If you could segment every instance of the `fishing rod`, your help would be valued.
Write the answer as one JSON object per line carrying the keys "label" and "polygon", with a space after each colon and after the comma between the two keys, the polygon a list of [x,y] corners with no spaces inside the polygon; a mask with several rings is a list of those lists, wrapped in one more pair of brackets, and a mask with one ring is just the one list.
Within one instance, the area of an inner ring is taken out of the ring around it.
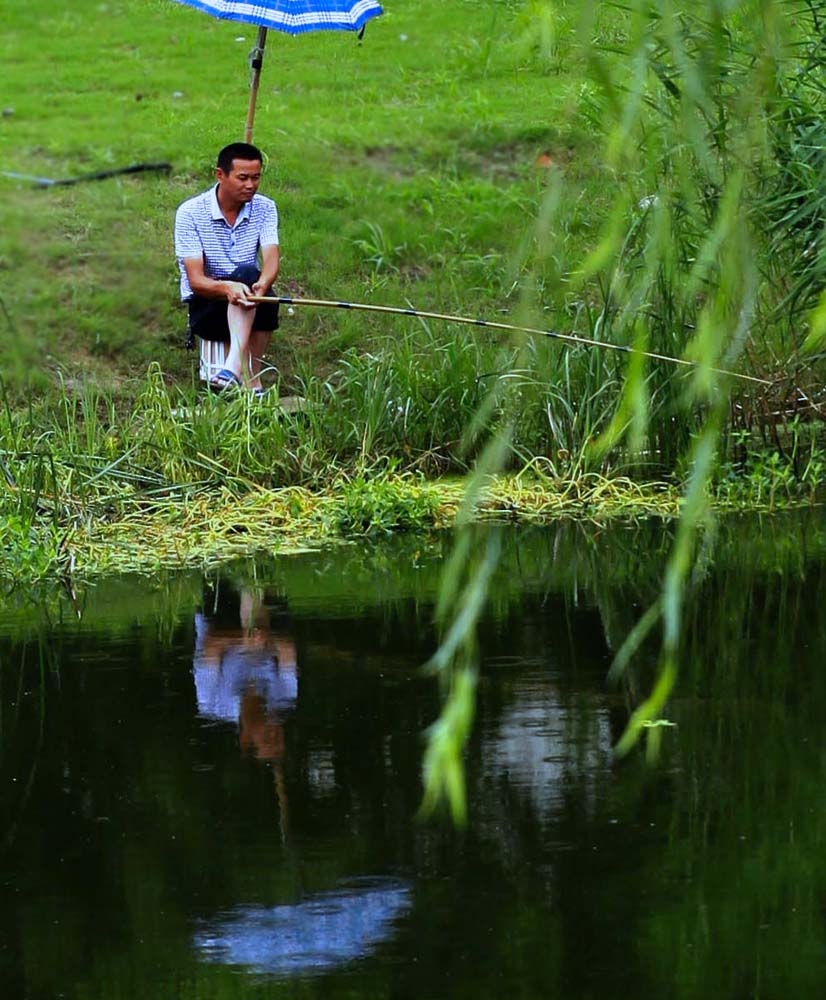
{"label": "fishing rod", "polygon": [[[612,350],[628,354],[639,354],[645,357],[690,368],[699,368],[698,362],[653,352],[638,350],[629,346],[552,331],[500,322],[407,308],[329,300],[280,296],[248,296],[248,300],[257,303],[271,303],[374,312],[436,320],[546,337],[569,343]],[[763,385],[773,385],[770,380],[720,368],[711,368],[711,372]]]}

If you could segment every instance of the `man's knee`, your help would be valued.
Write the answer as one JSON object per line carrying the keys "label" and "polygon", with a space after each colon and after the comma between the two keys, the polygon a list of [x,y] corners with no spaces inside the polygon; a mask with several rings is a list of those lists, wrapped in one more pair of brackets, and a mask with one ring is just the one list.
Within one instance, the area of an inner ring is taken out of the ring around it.
{"label": "man's knee", "polygon": [[245,264],[237,266],[230,276],[230,279],[239,281],[249,286],[251,286],[257,282],[260,276],[260,270],[252,264]]}

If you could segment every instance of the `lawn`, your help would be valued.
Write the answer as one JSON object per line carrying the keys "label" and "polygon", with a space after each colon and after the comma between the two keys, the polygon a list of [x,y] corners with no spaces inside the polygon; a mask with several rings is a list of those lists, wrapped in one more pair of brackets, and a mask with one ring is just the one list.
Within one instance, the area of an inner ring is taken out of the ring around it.
{"label": "lawn", "polygon": [[[288,294],[394,304],[475,315],[519,315],[529,292],[544,325],[571,328],[581,303],[565,286],[566,261],[580,258],[593,240],[617,182],[599,156],[600,101],[570,50],[575,17],[567,5],[483,0],[388,0],[385,15],[369,23],[363,42],[348,32],[325,32],[292,37],[270,32],[254,136],[269,161],[262,189],[279,203],[283,259],[280,289]],[[43,0],[8,7],[0,40],[0,133],[5,171],[56,179],[138,163],[167,161],[173,171],[45,189],[8,177],[0,178],[6,217],[0,237],[0,295],[6,308],[2,333],[17,350],[8,352],[5,377],[13,382],[56,373],[120,383],[144,372],[150,359],[181,381],[190,378],[193,356],[181,351],[185,322],[179,303],[171,230],[176,204],[210,184],[216,150],[243,133],[253,27],[216,20],[168,0],[77,0],[59,9]],[[363,349],[398,330],[398,320],[297,309],[283,324],[273,356],[285,376],[298,369],[324,371],[348,346]],[[564,176],[566,203],[538,254],[535,221],[548,191]],[[622,31],[623,15],[612,8],[594,30],[608,44]]]}

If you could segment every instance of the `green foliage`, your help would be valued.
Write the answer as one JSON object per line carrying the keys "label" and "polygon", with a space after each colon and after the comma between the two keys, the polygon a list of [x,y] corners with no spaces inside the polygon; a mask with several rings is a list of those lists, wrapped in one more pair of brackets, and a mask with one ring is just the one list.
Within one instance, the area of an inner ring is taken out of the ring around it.
{"label": "green foliage", "polygon": [[475,713],[475,702],[477,673],[469,666],[453,667],[451,680],[451,687],[438,719],[427,731],[427,745],[424,757],[424,775],[425,787],[422,805],[422,814],[429,817],[443,801],[447,804],[454,822],[458,825],[465,825],[467,812],[465,776],[462,759],[465,744],[470,734]]}
{"label": "green foliage", "polygon": [[785,450],[767,450],[746,439],[743,443],[737,458],[722,464],[715,479],[714,492],[724,502],[753,508],[766,507],[771,510],[806,500],[816,503],[822,500],[826,474],[826,449],[816,429],[794,423]]}
{"label": "green foliage", "polygon": [[58,564],[60,553],[60,536],[52,527],[34,524],[28,517],[12,514],[7,514],[0,518],[0,577],[33,582],[52,576]]}
{"label": "green foliage", "polygon": [[787,5],[789,16],[797,16],[805,27],[796,40],[792,66],[786,66],[777,74],[768,135],[771,156],[766,159],[763,196],[755,201],[755,214],[765,215],[770,252],[767,257],[767,273],[778,294],[771,317],[794,347],[799,343],[807,313],[816,302],[826,278],[826,247],[823,236],[826,219],[826,129],[823,122],[823,111],[826,100],[823,73],[825,65],[822,49],[822,36],[826,7],[822,0],[804,0]]}
{"label": "green foliage", "polygon": [[427,666],[440,677],[444,698],[441,715],[428,731],[424,763],[425,787],[422,808],[423,814],[430,815],[443,801],[447,804],[454,822],[462,826],[466,818],[466,791],[462,754],[471,729],[475,711],[475,693],[478,668],[478,651],[474,626],[486,602],[491,578],[497,567],[501,543],[499,533],[490,532],[480,552],[475,545],[475,532],[466,525],[459,531],[454,549],[442,577],[436,616],[443,633],[442,643]]}
{"label": "green foliage", "polygon": [[[674,545],[666,563],[661,592],[621,650],[616,670],[625,669],[653,625],[662,622],[660,669],[650,695],[640,699],[617,750],[626,754],[646,732],[652,753],[659,745],[659,730],[648,725],[661,715],[677,680],[684,604],[701,555],[700,532],[711,524],[710,491],[725,441],[732,385],[715,370],[749,361],[759,371],[775,368],[779,354],[786,361],[803,343],[798,317],[820,285],[818,243],[822,234],[819,121],[824,111],[820,80],[820,3],[742,2],[723,6],[713,1],[696,5],[634,3],[625,8],[624,34],[611,45],[593,44],[599,4],[581,4],[579,36],[592,84],[601,92],[606,161],[616,180],[614,208],[602,216],[598,233],[586,255],[553,262],[584,300],[595,281],[602,291],[597,306],[585,309],[601,339],[695,362],[691,377],[673,366],[650,366],[638,353],[627,369],[621,390],[600,398],[597,419],[591,421],[584,457],[603,462],[625,444],[631,454],[656,459],[666,469],[684,468],[685,495]],[[801,481],[798,461],[778,458],[752,465],[744,480],[759,488],[766,479],[769,506],[798,489],[810,493],[823,461],[814,445]],[[540,247],[553,247],[560,229],[566,184],[549,192],[536,229]],[[810,388],[817,371],[798,360],[794,377]],[[510,422],[501,425],[500,464],[516,431]],[[457,613],[445,636],[459,626],[472,632],[476,618]],[[507,377],[524,383],[521,371]],[[575,396],[564,392],[570,411]],[[822,307],[816,320],[826,329]],[[487,471],[500,465],[489,457]]]}
{"label": "green foliage", "polygon": [[422,483],[403,478],[385,479],[366,479],[358,477],[341,483],[339,488],[341,504],[335,514],[335,524],[338,531],[346,535],[356,535],[403,530],[420,530],[434,527],[437,503],[437,493]]}

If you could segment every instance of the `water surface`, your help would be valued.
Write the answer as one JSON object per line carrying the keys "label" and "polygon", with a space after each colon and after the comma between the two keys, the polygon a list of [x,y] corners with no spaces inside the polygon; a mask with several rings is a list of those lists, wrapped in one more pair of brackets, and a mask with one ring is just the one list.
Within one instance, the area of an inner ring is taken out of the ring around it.
{"label": "water surface", "polygon": [[470,817],[458,831],[443,817],[420,821],[422,734],[438,713],[438,686],[418,669],[436,647],[432,608],[449,539],[409,537],[286,558],[238,563],[206,578],[193,572],[149,581],[110,579],[73,597],[58,591],[10,595],[0,616],[0,982],[10,998],[461,997],[812,997],[826,974],[826,798],[826,672],[826,518],[807,515],[727,522],[689,600],[680,684],[667,710],[659,766],[647,767],[640,752],[619,763],[611,753],[630,712],[651,686],[657,639],[646,645],[619,686],[605,682],[612,657],[631,625],[655,596],[669,534],[665,528],[501,528],[503,555],[480,632],[481,666],[476,723],[466,757]]}

